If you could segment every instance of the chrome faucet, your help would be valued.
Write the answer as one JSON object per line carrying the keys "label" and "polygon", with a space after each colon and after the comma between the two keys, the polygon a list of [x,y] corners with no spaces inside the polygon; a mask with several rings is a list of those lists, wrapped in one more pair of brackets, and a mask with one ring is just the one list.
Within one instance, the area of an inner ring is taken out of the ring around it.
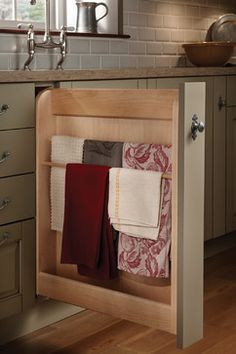
{"label": "chrome faucet", "polygon": [[[45,7],[45,30],[44,37],[42,42],[36,42],[34,36],[34,29],[32,24],[28,25],[27,43],[28,53],[28,57],[24,64],[24,70],[30,70],[30,64],[34,57],[36,47],[48,49],[59,48],[60,50],[60,58],[57,64],[57,69],[62,69],[62,63],[64,62],[67,51],[67,40],[66,31],[68,28],[64,26],[61,27],[59,42],[54,42],[51,36],[50,31],[50,0],[46,0]],[[30,0],[30,5],[35,5],[37,0]],[[23,28],[23,24],[19,24],[17,28]]]}

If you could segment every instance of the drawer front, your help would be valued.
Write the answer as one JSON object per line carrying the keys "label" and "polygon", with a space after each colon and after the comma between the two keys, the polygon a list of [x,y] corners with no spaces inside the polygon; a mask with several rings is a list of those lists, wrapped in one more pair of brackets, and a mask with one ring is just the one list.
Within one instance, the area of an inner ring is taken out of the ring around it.
{"label": "drawer front", "polygon": [[34,172],[35,168],[35,133],[34,129],[22,129],[18,130],[0,131],[0,177],[21,174],[30,172]]}
{"label": "drawer front", "polygon": [[34,127],[35,125],[35,105],[34,88],[34,84],[20,84],[0,84],[0,130]]}
{"label": "drawer front", "polygon": [[0,225],[9,223],[15,221],[31,218],[35,216],[35,174],[29,174],[27,175],[4,178],[0,178]]}

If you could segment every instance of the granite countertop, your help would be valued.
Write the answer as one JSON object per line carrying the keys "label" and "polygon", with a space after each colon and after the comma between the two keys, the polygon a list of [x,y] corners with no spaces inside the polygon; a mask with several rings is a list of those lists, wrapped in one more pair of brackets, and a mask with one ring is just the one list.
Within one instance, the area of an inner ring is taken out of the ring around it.
{"label": "granite countertop", "polygon": [[23,82],[44,82],[67,81],[101,80],[118,79],[152,78],[165,77],[190,77],[213,76],[236,75],[236,65],[231,67],[189,67],[167,68],[147,68],[135,69],[129,68],[125,69],[87,70],[37,70],[33,71],[15,70],[10,71],[6,70],[0,71],[0,83]]}

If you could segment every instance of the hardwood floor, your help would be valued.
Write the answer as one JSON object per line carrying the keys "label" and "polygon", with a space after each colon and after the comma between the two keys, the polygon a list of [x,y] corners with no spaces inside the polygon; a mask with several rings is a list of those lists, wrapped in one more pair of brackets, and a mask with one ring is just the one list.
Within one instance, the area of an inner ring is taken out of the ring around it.
{"label": "hardwood floor", "polygon": [[148,328],[144,326],[90,311],[86,311],[16,340],[4,346],[0,347],[0,353],[5,354],[79,354],[93,353],[114,354],[173,354],[177,353],[200,354],[236,354],[236,247],[205,260],[205,320],[204,339],[184,350],[176,349],[175,336],[167,333]]}

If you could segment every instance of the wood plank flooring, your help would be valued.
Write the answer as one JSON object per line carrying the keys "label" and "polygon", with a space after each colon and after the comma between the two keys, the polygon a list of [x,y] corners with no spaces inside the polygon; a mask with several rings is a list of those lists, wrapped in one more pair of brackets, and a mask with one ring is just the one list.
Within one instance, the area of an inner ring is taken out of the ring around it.
{"label": "wood plank flooring", "polygon": [[205,260],[205,298],[204,339],[184,350],[177,349],[174,335],[152,329],[144,326],[90,311],[86,311],[61,321],[0,347],[0,354],[81,354],[92,353],[115,354],[174,354],[178,353],[199,354],[236,354],[236,248],[234,248]]}

